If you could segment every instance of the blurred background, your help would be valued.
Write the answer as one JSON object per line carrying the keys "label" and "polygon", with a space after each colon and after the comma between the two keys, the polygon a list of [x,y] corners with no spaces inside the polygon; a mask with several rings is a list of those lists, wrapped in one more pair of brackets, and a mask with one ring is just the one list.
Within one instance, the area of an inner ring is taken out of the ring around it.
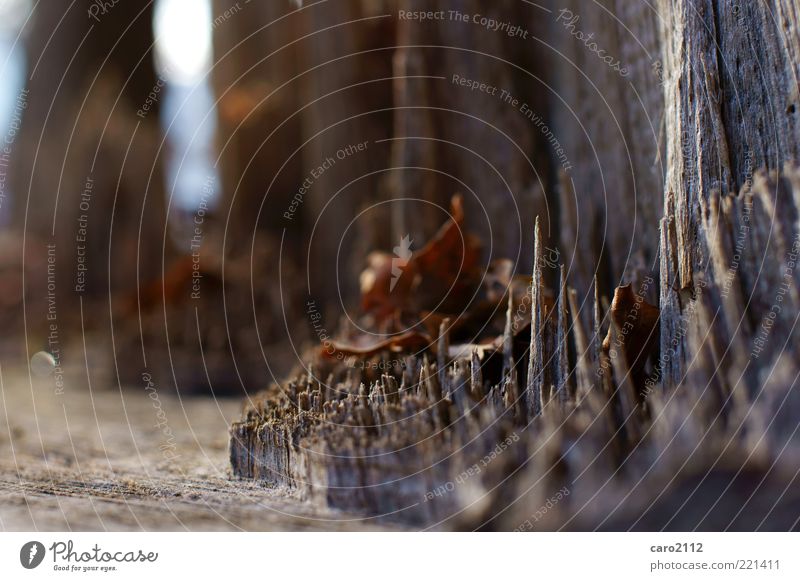
{"label": "blurred background", "polygon": [[[68,0],[2,2],[0,118],[6,137],[1,198],[4,352],[24,363],[40,352],[44,372],[76,365],[99,377],[98,384],[132,382],[145,371],[187,393],[242,393],[287,373],[319,333],[305,314],[310,302],[324,314],[322,327],[333,336],[343,316],[357,317],[360,275],[370,250],[391,251],[405,235],[421,246],[447,218],[451,195],[463,194],[468,229],[480,235],[484,263],[508,257],[518,272],[531,272],[533,221],[539,214],[546,246],[563,258],[575,288],[588,289],[595,274],[608,295],[628,267],[650,271],[658,240],[646,234],[660,216],[661,153],[654,139],[645,140],[633,154],[627,149],[627,133],[641,127],[648,111],[625,106],[632,94],[659,95],[659,81],[647,62],[633,61],[626,80],[609,67],[594,67],[596,57],[552,23],[555,12],[530,3],[458,1],[435,6],[411,0],[292,1],[158,0],[147,2]],[[437,9],[481,16],[476,20],[398,18],[398,14]],[[597,9],[585,15],[612,47],[617,41],[607,16]],[[607,224],[607,207],[615,207],[613,228]],[[602,99],[592,94],[595,82],[604,87]],[[516,26],[492,30],[492,22]]]}

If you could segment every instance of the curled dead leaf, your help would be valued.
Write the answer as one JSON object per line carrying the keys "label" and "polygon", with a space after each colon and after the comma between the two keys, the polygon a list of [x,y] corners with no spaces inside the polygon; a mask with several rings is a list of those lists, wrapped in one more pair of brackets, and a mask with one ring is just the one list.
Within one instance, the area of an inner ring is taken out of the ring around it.
{"label": "curled dead leaf", "polygon": [[657,349],[659,337],[659,308],[644,300],[643,296],[635,294],[630,284],[616,288],[610,308],[610,315],[618,331],[616,340],[612,336],[611,328],[603,341],[602,347],[607,366],[609,357],[618,348],[624,356],[634,385],[641,389],[645,378],[645,367],[650,356]]}

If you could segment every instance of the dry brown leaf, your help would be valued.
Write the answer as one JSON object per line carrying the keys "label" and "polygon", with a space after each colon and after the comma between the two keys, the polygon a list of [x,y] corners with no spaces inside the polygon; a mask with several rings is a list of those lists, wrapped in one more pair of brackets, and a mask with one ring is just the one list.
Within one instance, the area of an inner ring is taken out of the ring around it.
{"label": "dry brown leaf", "polygon": [[374,252],[369,255],[367,267],[360,277],[363,310],[373,315],[378,323],[384,322],[397,312],[416,314],[424,310],[434,310],[442,312],[460,312],[468,305],[480,283],[480,272],[478,265],[480,258],[480,245],[476,238],[463,230],[464,214],[461,196],[456,194],[451,201],[451,217],[440,229],[434,238],[408,258],[381,252]]}

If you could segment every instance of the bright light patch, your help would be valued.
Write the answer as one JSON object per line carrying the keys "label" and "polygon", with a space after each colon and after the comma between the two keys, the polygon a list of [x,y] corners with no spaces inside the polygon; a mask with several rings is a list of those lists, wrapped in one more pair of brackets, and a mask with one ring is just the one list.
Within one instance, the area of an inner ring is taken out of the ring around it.
{"label": "bright light patch", "polygon": [[160,74],[169,81],[185,84],[193,84],[207,71],[212,59],[211,9],[209,0],[159,0],[155,11],[154,24],[157,64]]}
{"label": "bright light patch", "polygon": [[31,0],[0,0],[0,34],[16,34],[18,30],[26,20],[31,9]]}

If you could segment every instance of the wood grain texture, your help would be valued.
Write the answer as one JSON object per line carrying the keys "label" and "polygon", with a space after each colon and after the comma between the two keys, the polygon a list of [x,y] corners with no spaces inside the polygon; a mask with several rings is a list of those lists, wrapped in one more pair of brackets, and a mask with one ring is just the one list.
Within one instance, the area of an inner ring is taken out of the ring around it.
{"label": "wood grain texture", "polygon": [[[712,259],[715,231],[709,231],[701,216],[711,197],[717,195],[728,196],[751,186],[755,169],[780,170],[786,161],[797,159],[799,134],[797,125],[798,67],[796,50],[798,31],[798,2],[764,2],[740,4],[725,1],[669,2],[658,3],[665,77],[665,90],[667,170],[665,186],[665,219],[671,220],[675,233],[675,243],[661,249],[676,268],[676,278],[664,284],[674,289],[691,287],[695,270],[705,269]],[[678,337],[668,326],[662,338],[662,349]],[[674,298],[662,296],[663,302],[674,303]],[[670,375],[672,381],[677,380],[677,367]],[[766,244],[768,235],[765,230],[760,244]]]}
{"label": "wood grain texture", "polygon": [[131,385],[121,390],[96,386],[112,384],[109,377],[93,372],[94,387],[90,390],[81,369],[73,369],[69,374],[64,396],[53,395],[53,378],[29,378],[27,372],[2,367],[0,395],[0,530],[80,531],[85,530],[131,531],[284,530],[375,530],[375,524],[318,506],[310,506],[286,489],[277,489],[229,477],[227,427],[242,405],[234,400],[199,398],[177,398],[166,391],[158,392],[158,402],[175,437],[170,439],[157,424],[160,420],[154,400],[142,385]]}

